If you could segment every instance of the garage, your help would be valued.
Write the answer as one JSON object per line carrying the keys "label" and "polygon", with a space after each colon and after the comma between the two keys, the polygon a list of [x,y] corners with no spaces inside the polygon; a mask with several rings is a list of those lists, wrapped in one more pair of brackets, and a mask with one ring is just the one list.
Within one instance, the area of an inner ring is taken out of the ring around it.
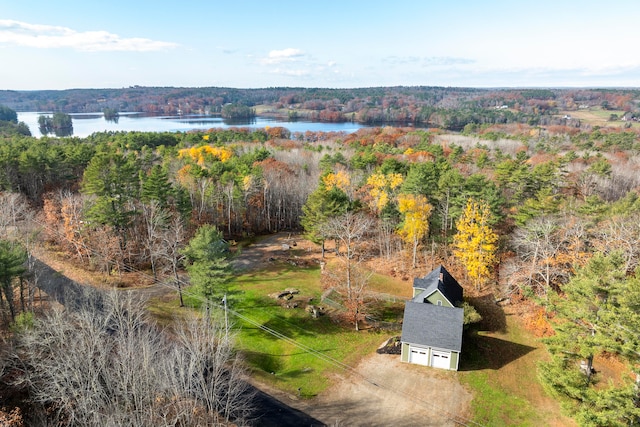
{"label": "garage", "polygon": [[409,362],[422,365],[429,366],[429,362],[428,351],[427,349],[421,348],[411,347],[410,350]]}
{"label": "garage", "polygon": [[[401,345],[401,360],[404,362],[428,366],[438,369],[457,370],[462,348],[462,339],[464,323],[464,309],[452,305],[451,301],[462,301],[463,295],[462,288],[441,265],[423,278],[415,278],[414,283],[414,297],[405,303],[405,308],[402,326]],[[440,300],[442,305],[437,305]]]}
{"label": "garage", "polygon": [[451,357],[451,353],[449,352],[437,351],[433,350],[431,360],[431,366],[437,368],[446,369],[450,369],[451,363],[450,364]]}

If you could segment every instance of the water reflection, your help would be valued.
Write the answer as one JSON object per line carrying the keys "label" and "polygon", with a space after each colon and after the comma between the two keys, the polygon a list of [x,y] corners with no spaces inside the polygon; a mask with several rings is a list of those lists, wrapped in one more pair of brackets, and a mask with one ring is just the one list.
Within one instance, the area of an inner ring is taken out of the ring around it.
{"label": "water reflection", "polygon": [[104,116],[102,114],[96,113],[83,113],[81,114],[72,114],[72,119],[76,120],[97,119],[101,118]]}
{"label": "water reflection", "polygon": [[64,137],[73,136],[74,130],[73,132],[73,128],[61,128],[57,129],[53,129],[55,130],[53,132],[56,137]]}
{"label": "water reflection", "polygon": [[62,113],[56,113],[51,115],[42,114],[38,116],[37,123],[40,134],[44,136],[49,135],[54,135],[58,137],[73,136],[73,121],[70,115]]}
{"label": "water reflection", "polygon": [[[79,137],[85,137],[97,132],[139,131],[144,132],[186,132],[192,130],[206,130],[212,128],[247,127],[251,128],[278,127],[284,127],[292,133],[309,131],[316,132],[342,132],[351,133],[368,126],[352,122],[340,123],[312,122],[308,121],[284,121],[260,117],[242,120],[224,120],[220,117],[200,115],[154,115],[143,113],[132,113],[120,112],[115,120],[106,120],[103,113],[72,113],[73,127],[73,135]],[[34,136],[38,129],[38,116],[44,114],[53,114],[49,112],[18,112],[18,120],[26,123]]]}
{"label": "water reflection", "polygon": [[248,126],[250,127],[255,124],[256,124],[258,119],[254,117],[255,118],[237,119],[224,119],[222,120],[225,125],[230,126],[240,126],[244,127]]}

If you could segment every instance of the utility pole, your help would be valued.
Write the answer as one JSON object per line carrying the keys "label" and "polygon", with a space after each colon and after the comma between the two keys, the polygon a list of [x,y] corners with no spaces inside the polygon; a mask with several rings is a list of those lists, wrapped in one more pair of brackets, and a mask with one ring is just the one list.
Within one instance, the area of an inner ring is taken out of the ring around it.
{"label": "utility pole", "polygon": [[228,324],[228,315],[227,298],[227,294],[225,293],[222,300],[224,312],[225,320],[225,333],[227,340],[228,338],[229,327]]}

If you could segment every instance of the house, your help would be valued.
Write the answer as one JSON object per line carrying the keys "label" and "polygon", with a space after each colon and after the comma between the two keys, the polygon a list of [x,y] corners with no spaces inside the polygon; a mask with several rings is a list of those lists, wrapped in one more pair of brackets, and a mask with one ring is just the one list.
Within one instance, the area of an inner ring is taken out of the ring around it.
{"label": "house", "polygon": [[444,267],[440,266],[422,278],[415,278],[413,286],[413,298],[405,304],[405,308],[401,340],[401,361],[450,370],[457,370],[462,346],[462,338],[464,315],[464,310],[455,306],[463,301],[463,289],[455,279]]}

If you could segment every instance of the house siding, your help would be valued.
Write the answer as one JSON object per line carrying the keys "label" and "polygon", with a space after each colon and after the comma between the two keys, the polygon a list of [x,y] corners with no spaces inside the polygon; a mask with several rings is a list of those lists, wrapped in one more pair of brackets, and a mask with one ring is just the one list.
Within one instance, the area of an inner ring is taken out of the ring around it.
{"label": "house siding", "polygon": [[427,299],[428,302],[434,305],[438,305],[438,301],[440,301],[442,306],[447,307],[453,307],[453,306],[439,291],[435,291],[435,292],[428,296]]}
{"label": "house siding", "polygon": [[404,362],[409,362],[409,356],[410,352],[409,350],[410,344],[405,342],[402,343],[401,354],[401,361]]}
{"label": "house siding", "polygon": [[458,370],[458,367],[459,353],[455,352],[451,352],[450,367],[451,370]]}

